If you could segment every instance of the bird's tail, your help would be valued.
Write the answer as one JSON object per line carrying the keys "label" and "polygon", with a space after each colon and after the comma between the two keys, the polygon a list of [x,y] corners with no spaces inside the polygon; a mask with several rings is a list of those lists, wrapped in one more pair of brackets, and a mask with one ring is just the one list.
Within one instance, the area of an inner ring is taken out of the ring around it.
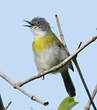
{"label": "bird's tail", "polygon": [[70,76],[68,72],[69,71],[64,71],[66,72],[61,72],[62,77],[67,91],[70,97],[74,97],[76,94],[74,85]]}

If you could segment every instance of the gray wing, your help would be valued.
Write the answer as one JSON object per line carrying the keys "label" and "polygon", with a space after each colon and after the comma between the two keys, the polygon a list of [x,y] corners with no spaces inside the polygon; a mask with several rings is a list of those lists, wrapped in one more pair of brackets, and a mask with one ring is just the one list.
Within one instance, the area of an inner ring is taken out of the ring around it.
{"label": "gray wing", "polygon": [[[59,55],[60,61],[62,61],[68,57],[69,55],[70,57],[70,54],[66,46],[65,47],[57,37],[58,41],[59,42],[56,42],[57,47],[58,45],[59,51]],[[71,60],[69,63],[68,61],[69,67],[73,72],[74,70]]]}

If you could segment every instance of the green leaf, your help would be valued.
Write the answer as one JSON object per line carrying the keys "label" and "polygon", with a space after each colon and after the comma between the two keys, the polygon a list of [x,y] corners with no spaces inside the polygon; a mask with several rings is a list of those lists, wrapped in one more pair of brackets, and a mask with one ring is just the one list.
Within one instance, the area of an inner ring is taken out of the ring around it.
{"label": "green leaf", "polygon": [[73,97],[66,97],[61,103],[59,106],[58,110],[70,110],[77,104],[79,103],[77,102],[75,102]]}

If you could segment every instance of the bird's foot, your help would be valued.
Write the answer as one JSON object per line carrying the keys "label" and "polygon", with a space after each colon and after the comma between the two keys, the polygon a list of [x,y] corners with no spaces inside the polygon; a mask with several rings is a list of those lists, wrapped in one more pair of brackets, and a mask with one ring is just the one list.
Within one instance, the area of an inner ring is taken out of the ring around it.
{"label": "bird's foot", "polygon": [[[40,72],[36,75],[42,75],[42,72]],[[46,79],[45,78],[45,75],[41,76],[43,77],[42,80]]]}

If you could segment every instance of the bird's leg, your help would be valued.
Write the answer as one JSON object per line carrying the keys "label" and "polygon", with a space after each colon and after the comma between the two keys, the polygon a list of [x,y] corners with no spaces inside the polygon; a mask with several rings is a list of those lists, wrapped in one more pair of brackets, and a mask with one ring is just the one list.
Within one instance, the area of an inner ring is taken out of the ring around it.
{"label": "bird's leg", "polygon": [[45,75],[44,74],[42,80],[46,79],[45,78]]}
{"label": "bird's leg", "polygon": [[[42,75],[42,72],[40,72],[36,75]],[[41,76],[43,77],[42,80],[46,79],[45,78],[45,75]]]}

